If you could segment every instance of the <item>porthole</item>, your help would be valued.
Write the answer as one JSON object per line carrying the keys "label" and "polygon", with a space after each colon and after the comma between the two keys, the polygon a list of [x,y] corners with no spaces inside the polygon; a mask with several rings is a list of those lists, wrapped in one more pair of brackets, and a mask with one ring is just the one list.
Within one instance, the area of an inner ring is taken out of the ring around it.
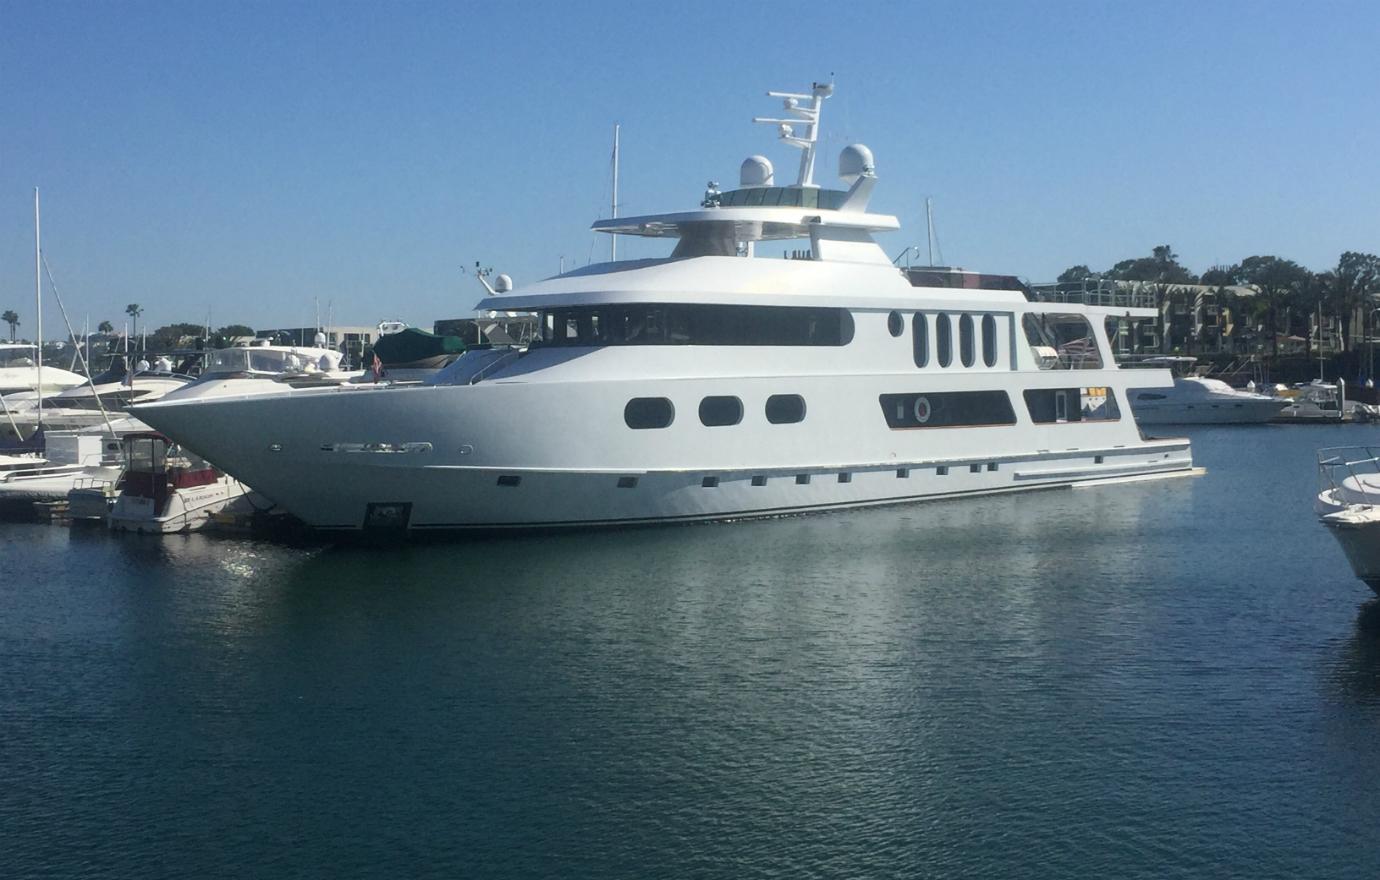
{"label": "porthole", "polygon": [[892,337],[899,337],[902,333],[904,329],[904,322],[901,314],[897,311],[892,311],[888,316],[888,331]]}
{"label": "porthole", "polygon": [[632,429],[658,429],[667,427],[674,421],[674,407],[669,399],[657,397],[633,398],[626,404],[624,414],[625,424]]}
{"label": "porthole", "polygon": [[985,314],[982,319],[982,354],[984,364],[988,367],[994,367],[997,362],[997,351],[996,322],[994,316],[990,314]]}
{"label": "porthole", "polygon": [[948,314],[941,313],[936,316],[936,343],[937,359],[940,367],[947,368],[952,364],[952,343],[951,320]]}
{"label": "porthole", "polygon": [[959,319],[959,336],[960,358],[963,367],[970,368],[975,364],[976,357],[975,334],[974,322],[971,315],[964,313]]}
{"label": "porthole", "polygon": [[712,427],[723,426],[732,426],[740,423],[743,415],[743,409],[741,399],[733,396],[712,396],[703,398],[699,407],[699,418],[703,425]]}
{"label": "porthole", "polygon": [[913,359],[916,367],[922,368],[928,364],[928,323],[925,315],[918,312],[913,315],[912,324]]}
{"label": "porthole", "polygon": [[932,412],[932,408],[928,399],[923,396],[918,396],[913,405],[913,414],[916,421],[920,424],[924,424],[928,422]]}
{"label": "porthole", "polygon": [[792,394],[771,395],[766,401],[765,414],[769,424],[792,424],[802,422],[805,416],[805,402],[801,396]]}

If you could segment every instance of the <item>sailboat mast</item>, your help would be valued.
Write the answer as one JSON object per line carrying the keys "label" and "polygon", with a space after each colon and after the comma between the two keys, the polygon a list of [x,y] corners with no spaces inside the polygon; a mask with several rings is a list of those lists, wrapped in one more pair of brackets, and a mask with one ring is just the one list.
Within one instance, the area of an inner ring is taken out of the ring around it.
{"label": "sailboat mast", "polygon": [[[616,123],[614,129],[612,163],[612,193],[611,216],[617,219],[618,213],[619,155],[619,145],[620,125]],[[611,261],[616,261],[617,243],[617,234],[610,235],[611,243]]]}
{"label": "sailboat mast", "polygon": [[42,433],[43,405],[42,370],[43,346],[41,291],[41,242],[39,188],[34,187],[35,242],[35,288],[36,310],[36,340],[37,418],[36,433]]}

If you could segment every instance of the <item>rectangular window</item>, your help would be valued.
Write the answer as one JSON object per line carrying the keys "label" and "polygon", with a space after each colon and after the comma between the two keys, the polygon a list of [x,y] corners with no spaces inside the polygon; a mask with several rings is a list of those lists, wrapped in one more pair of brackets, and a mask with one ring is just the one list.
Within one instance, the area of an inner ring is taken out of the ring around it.
{"label": "rectangular window", "polygon": [[852,478],[852,474],[847,472],[842,472],[838,474],[838,483],[850,483]]}
{"label": "rectangular window", "polygon": [[909,468],[898,468],[896,471],[896,476],[901,479],[905,479],[909,478],[910,474]]}
{"label": "rectangular window", "polygon": [[941,392],[918,394],[883,394],[879,398],[883,414],[889,428],[896,429],[1012,425],[1016,423],[1015,414],[1006,391],[977,391],[973,392]]}
{"label": "rectangular window", "polygon": [[948,475],[949,471],[948,466],[938,466],[936,469],[936,476],[944,476]]}
{"label": "rectangular window", "polygon": [[796,485],[808,485],[811,478],[809,474],[798,474],[795,478]]}
{"label": "rectangular window", "polygon": [[845,346],[854,338],[854,320],[848,309],[820,307],[721,305],[693,303],[654,303],[650,304],[616,304],[559,308],[540,314],[541,337],[534,346],[699,345],[736,346]]}
{"label": "rectangular window", "polygon": [[713,488],[719,486],[719,478],[716,476],[707,476],[702,478],[702,487],[707,488]]}
{"label": "rectangular window", "polygon": [[638,484],[638,478],[633,476],[625,476],[619,478],[617,484],[618,488],[623,488],[627,489],[636,488]]}
{"label": "rectangular window", "polygon": [[521,479],[520,475],[500,475],[497,479],[497,485],[501,487],[516,487],[520,485]]}
{"label": "rectangular window", "polygon": [[755,487],[763,487],[767,485],[767,477],[763,475],[754,475],[751,480],[751,485]]}
{"label": "rectangular window", "polygon": [[986,469],[990,472],[994,472],[998,470],[998,463],[994,462],[986,464]]}
{"label": "rectangular window", "polygon": [[970,465],[970,473],[980,473],[982,470],[982,464],[975,463]]}
{"label": "rectangular window", "polygon": [[1031,420],[1038,424],[1090,421],[1117,421],[1120,417],[1119,409],[1112,389],[1098,386],[1051,389],[1032,389],[1022,392]]}

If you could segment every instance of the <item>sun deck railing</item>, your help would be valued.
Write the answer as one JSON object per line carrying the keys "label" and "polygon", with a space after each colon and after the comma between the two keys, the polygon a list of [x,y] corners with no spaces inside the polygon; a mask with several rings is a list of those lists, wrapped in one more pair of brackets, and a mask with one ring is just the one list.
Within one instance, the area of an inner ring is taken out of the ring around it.
{"label": "sun deck railing", "polygon": [[1359,446],[1325,448],[1318,451],[1319,482],[1320,488],[1325,491],[1339,489],[1346,480],[1358,481],[1362,476],[1380,476],[1380,447]]}

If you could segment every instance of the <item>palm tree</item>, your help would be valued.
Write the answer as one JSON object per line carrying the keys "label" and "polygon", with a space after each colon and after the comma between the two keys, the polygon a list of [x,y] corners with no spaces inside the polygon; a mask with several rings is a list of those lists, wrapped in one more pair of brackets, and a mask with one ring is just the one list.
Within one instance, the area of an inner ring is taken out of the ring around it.
{"label": "palm tree", "polygon": [[11,310],[6,310],[0,315],[0,319],[9,324],[10,328],[11,342],[15,342],[16,328],[20,323],[19,317],[15,311]]}
{"label": "palm tree", "polygon": [[107,320],[99,322],[97,329],[99,333],[108,335],[112,333],[114,329],[112,324]]}
{"label": "palm tree", "polygon": [[133,319],[133,337],[138,338],[138,329],[137,325],[139,316],[143,313],[143,309],[136,303],[131,303],[126,306],[125,313]]}

